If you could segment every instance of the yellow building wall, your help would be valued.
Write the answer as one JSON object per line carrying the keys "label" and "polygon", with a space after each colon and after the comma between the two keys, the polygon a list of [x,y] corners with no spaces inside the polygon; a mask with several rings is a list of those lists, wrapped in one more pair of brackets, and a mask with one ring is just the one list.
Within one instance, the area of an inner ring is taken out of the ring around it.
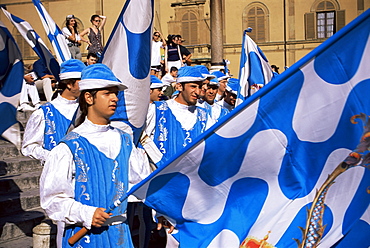
{"label": "yellow building wall", "polygon": [[[231,62],[229,67],[234,77],[238,76],[243,29],[242,16],[247,7],[255,3],[261,3],[267,10],[267,42],[258,43],[271,64],[277,64],[282,72],[284,65],[290,66],[318,46],[323,40],[305,41],[305,27],[304,14],[311,11],[312,7],[321,0],[263,0],[259,1],[243,0],[222,0],[223,6],[223,29],[210,32],[208,28],[210,24],[210,0],[206,1],[204,5],[191,7],[171,7],[171,3],[186,2],[182,0],[154,0],[154,29],[160,31],[165,38],[169,34],[178,34],[182,28],[178,28],[181,23],[181,14],[188,9],[197,8],[202,10],[203,16],[199,16],[200,29],[197,36],[207,37],[207,43],[189,47],[194,53],[193,58],[199,58],[210,59],[209,43],[212,32],[222,32],[224,41],[224,58]],[[121,0],[111,0],[107,1],[101,0],[54,0],[52,1],[43,1],[44,6],[57,24],[62,29],[66,15],[73,14],[82,22],[81,30],[90,26],[90,18],[92,14],[101,14],[107,16],[107,21],[103,34],[103,41],[105,45],[125,2]],[[0,4],[6,4],[9,12],[29,22],[53,52],[52,48],[48,40],[32,1],[8,0],[0,0]],[[356,18],[362,11],[357,11],[357,0],[335,0],[341,10],[345,10],[345,24]],[[287,43],[286,62],[284,58],[284,1],[286,8],[286,37]],[[13,26],[4,15],[0,13],[0,19],[13,34]],[[36,55],[33,52],[31,57],[25,58],[25,62],[31,62],[36,59]],[[364,11],[370,7],[370,0],[364,0]],[[86,55],[86,46],[84,42],[81,51]]]}

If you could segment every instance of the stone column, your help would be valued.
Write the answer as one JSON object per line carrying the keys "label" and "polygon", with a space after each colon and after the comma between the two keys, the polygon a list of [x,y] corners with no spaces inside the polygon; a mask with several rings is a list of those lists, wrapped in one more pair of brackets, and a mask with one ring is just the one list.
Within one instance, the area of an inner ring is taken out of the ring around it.
{"label": "stone column", "polygon": [[56,225],[52,223],[53,222],[49,219],[41,222],[40,224],[33,228],[33,248],[52,248],[56,247],[56,238],[57,230]]}
{"label": "stone column", "polygon": [[223,31],[222,26],[223,28],[222,21],[222,0],[210,0],[210,7],[211,37],[211,71],[214,70],[219,70],[219,68],[223,68]]}

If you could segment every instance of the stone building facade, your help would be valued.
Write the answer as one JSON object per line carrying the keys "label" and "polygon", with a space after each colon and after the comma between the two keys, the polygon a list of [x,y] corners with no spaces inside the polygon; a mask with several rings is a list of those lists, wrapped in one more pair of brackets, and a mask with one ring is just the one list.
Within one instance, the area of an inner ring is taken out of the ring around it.
{"label": "stone building facade", "polygon": [[[197,63],[210,64],[211,51],[211,35],[217,32],[222,33],[223,41],[223,57],[231,62],[229,67],[234,77],[238,76],[240,54],[243,30],[251,26],[253,30],[250,35],[257,43],[264,52],[270,63],[279,66],[281,71],[286,66],[290,66],[319,45],[329,37],[370,7],[370,0],[262,0],[258,1],[248,0],[221,0],[221,8],[222,30],[211,30],[210,17],[210,2],[215,0],[154,0],[154,29],[160,31],[165,37],[169,34],[181,34],[185,40],[184,44],[193,52],[193,61]],[[80,24],[80,30],[90,26],[90,15],[95,14],[101,14],[107,16],[107,23],[104,29],[103,38],[105,44],[111,32],[125,1],[112,0],[46,0],[42,3],[61,29],[65,23],[65,15],[74,14]],[[0,0],[0,4],[6,4],[9,12],[29,22],[45,42],[49,44],[40,20],[31,0]],[[3,14],[0,14],[0,20],[5,24],[16,39],[20,47],[26,62],[31,62],[37,58],[35,54]],[[82,52],[86,54],[85,44],[82,45]]]}

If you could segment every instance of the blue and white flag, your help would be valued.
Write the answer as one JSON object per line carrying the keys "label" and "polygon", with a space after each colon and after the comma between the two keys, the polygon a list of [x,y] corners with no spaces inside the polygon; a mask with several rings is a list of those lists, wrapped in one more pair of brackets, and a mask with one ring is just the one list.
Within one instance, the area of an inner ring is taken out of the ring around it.
{"label": "blue and white flag", "polygon": [[257,91],[262,87],[271,81],[273,74],[271,67],[267,59],[260,48],[256,44],[246,33],[251,31],[248,29],[244,31],[242,44],[242,48],[240,62],[239,81],[240,79],[240,88],[238,91],[236,106],[240,104],[247,98]]}
{"label": "blue and white flag", "polygon": [[40,58],[41,58],[48,69],[59,82],[59,76],[60,68],[59,64],[51,53],[51,52],[47,47],[38,34],[34,30],[31,25],[27,22],[18,17],[13,15],[3,8],[2,9],[4,13],[17,29],[22,36]]}
{"label": "blue and white flag", "polygon": [[4,24],[0,20],[0,98],[0,116],[1,114],[0,130],[1,138],[9,141],[16,145],[19,150],[21,145],[20,126],[16,118],[17,112],[17,107],[19,103],[21,89],[23,84],[23,78],[24,72],[23,63],[20,51],[14,39]]}
{"label": "blue and white flag", "polygon": [[[362,163],[345,167],[342,162],[361,141],[370,142],[370,120],[363,122],[358,117],[369,118],[370,114],[370,10],[368,10],[274,80],[239,105],[222,121],[215,124],[161,168],[155,171],[129,192],[145,200],[145,204],[166,215],[179,231],[177,235],[181,247],[239,247],[243,242],[243,247],[299,247],[294,239],[302,243],[301,247],[370,247],[370,189],[369,146],[361,147],[367,155],[357,158]],[[362,140],[363,126],[368,126]]]}
{"label": "blue and white flag", "polygon": [[71,59],[71,54],[68,47],[66,39],[59,27],[56,24],[44,7],[40,1],[41,0],[32,0],[40,17],[41,20],[47,35],[52,45],[58,61],[60,65],[64,61]]}
{"label": "blue and white flag", "polygon": [[153,10],[154,0],[127,0],[112,32],[101,58],[102,63],[107,65],[114,73],[129,89],[120,92],[118,96],[119,100],[117,110],[110,120],[121,122],[127,124],[133,130],[134,136],[134,140],[137,141],[140,135],[141,129],[145,121],[149,104],[150,81],[151,39],[153,16]]}

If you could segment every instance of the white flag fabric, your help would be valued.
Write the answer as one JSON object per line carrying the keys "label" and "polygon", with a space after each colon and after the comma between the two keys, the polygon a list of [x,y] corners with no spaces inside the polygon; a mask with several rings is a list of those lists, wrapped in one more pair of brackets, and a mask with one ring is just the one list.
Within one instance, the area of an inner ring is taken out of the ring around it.
{"label": "white flag fabric", "polygon": [[0,20],[0,98],[0,116],[1,114],[0,130],[1,138],[11,142],[19,149],[20,149],[21,144],[20,125],[17,120],[17,107],[19,103],[21,89],[23,84],[23,78],[24,72],[23,63],[20,51],[14,39],[4,24]]}
{"label": "white flag fabric", "polygon": [[236,103],[236,106],[242,103],[243,101],[269,82],[270,82],[273,77],[273,73],[270,65],[267,59],[262,51],[252,39],[248,35],[248,30],[245,30],[243,34],[242,51],[241,50],[240,67],[239,74],[240,86],[238,92]]}
{"label": "white flag fabric", "polygon": [[[181,247],[240,247],[297,247],[295,239],[305,247],[370,247],[370,241],[370,171],[369,167],[370,117],[370,10],[368,10],[286,71],[239,105],[222,121],[217,123],[152,174],[129,192],[145,200],[145,204],[166,215],[179,231],[177,235]],[[342,163],[350,153],[358,162],[350,164]],[[360,153],[351,151],[356,148],[360,141],[368,144],[359,146]]]}
{"label": "white flag fabric", "polygon": [[68,48],[67,42],[65,37],[60,29],[56,24],[44,7],[40,0],[32,0],[40,17],[41,20],[47,35],[52,45],[58,61],[59,63],[60,64],[67,60],[71,59],[71,54]]}
{"label": "white flag fabric", "polygon": [[149,104],[150,78],[150,59],[152,32],[153,12],[154,0],[127,0],[112,32],[101,58],[102,63],[107,65],[122,82],[129,87],[128,89],[120,92],[118,96],[119,100],[117,110],[110,120],[114,121],[121,121],[127,124],[133,130],[135,143],[141,134],[141,129],[144,124]]}
{"label": "white flag fabric", "polygon": [[13,15],[3,8],[2,9],[5,15],[13,24],[17,29],[22,36],[26,41],[32,48],[47,67],[49,71],[53,74],[55,78],[59,81],[60,66],[43,41],[28,22],[18,17]]}

